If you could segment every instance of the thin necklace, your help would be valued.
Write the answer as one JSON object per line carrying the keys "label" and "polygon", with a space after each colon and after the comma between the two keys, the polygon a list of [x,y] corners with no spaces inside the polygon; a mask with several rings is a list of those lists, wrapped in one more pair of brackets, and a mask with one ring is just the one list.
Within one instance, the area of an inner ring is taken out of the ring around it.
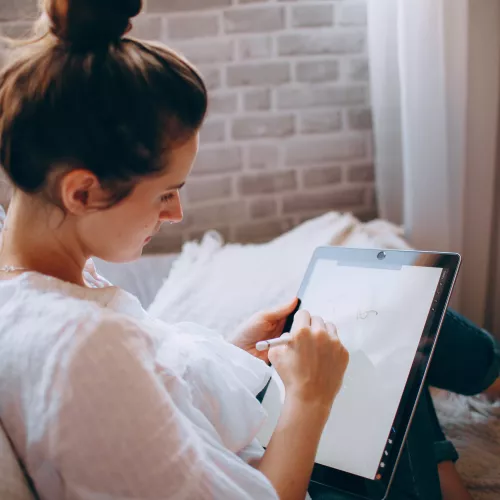
{"label": "thin necklace", "polygon": [[[25,267],[21,267],[9,265],[5,265],[7,266],[0,267],[0,272],[10,273],[19,272],[33,272],[33,270]],[[86,280],[84,277],[84,281],[87,285],[88,284]],[[88,286],[91,288],[93,287]]]}
{"label": "thin necklace", "polygon": [[30,271],[30,269],[23,267],[18,267],[9,265],[5,265],[7,266],[0,267],[0,272],[10,273],[17,272],[25,272]]}

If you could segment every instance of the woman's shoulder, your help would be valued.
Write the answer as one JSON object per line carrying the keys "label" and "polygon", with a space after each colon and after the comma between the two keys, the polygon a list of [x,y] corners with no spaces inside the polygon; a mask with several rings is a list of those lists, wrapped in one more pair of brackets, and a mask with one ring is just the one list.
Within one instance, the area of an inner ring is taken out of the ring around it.
{"label": "woman's shoulder", "polygon": [[147,336],[138,323],[131,317],[105,306],[114,299],[118,290],[111,287],[87,290],[83,288],[38,276],[27,276],[10,282],[0,282],[0,344],[23,350],[35,348],[39,351],[49,352],[54,347],[60,352],[72,351],[90,343],[97,349],[100,343],[112,344],[122,341],[125,337],[132,338],[147,342]]}
{"label": "woman's shoulder", "polygon": [[[0,395],[4,400],[19,404],[19,397],[31,401],[30,405],[42,404],[40,400],[49,401],[48,395],[55,394],[53,389],[69,381],[69,375],[77,373],[88,381],[100,380],[97,375],[109,369],[119,369],[125,372],[131,359],[136,355],[149,367],[154,359],[152,341],[133,318],[106,308],[91,300],[84,300],[64,293],[57,287],[42,292],[29,286],[13,292],[11,299],[0,303]],[[33,413],[29,409],[26,418]]]}
{"label": "woman's shoulder", "polygon": [[10,280],[0,281],[0,309],[2,318],[16,316],[18,320],[35,318],[39,321],[50,317],[54,326],[70,317],[74,319],[91,314],[97,314],[106,300],[106,290],[90,290],[67,283],[60,280],[29,271]]}
{"label": "woman's shoulder", "polygon": [[103,309],[94,314],[79,315],[77,328],[73,326],[61,332],[61,336],[67,338],[67,347],[64,351],[63,356],[68,367],[87,367],[106,366],[121,367],[124,373],[136,357],[144,367],[153,367],[155,358],[154,342],[145,329],[135,319],[108,309]]}

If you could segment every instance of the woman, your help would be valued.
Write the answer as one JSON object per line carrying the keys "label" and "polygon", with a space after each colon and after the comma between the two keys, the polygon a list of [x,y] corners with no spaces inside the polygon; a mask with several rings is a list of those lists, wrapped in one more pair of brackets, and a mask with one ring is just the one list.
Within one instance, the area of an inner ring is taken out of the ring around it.
{"label": "woman", "polygon": [[[175,223],[183,219],[179,193],[189,174],[198,148],[198,131],[206,114],[207,98],[204,82],[190,64],[165,47],[125,37],[131,19],[141,11],[141,0],[46,0],[44,5],[51,30],[5,69],[0,79],[0,161],[15,190],[4,227],[0,255],[0,418],[39,498],[54,500],[67,499],[304,499],[317,445],[349,359],[332,325],[303,311],[295,315],[290,346],[273,348],[268,355],[286,385],[287,397],[279,423],[265,454],[254,438],[265,416],[255,396],[268,380],[268,368],[253,349],[256,341],[278,336],[296,301],[270,312],[258,314],[237,331],[231,344],[193,324],[166,325],[149,317],[135,298],[111,285],[96,274],[89,257],[121,262],[135,259],[164,222]],[[436,463],[440,461],[444,489],[464,492],[450,463],[455,453],[442,435],[427,400],[422,399],[392,498],[409,498],[422,488],[433,487],[429,500],[441,497]],[[474,390],[486,388],[492,382],[481,372]],[[477,343],[485,346],[483,359],[492,352],[489,336]],[[440,458],[434,454],[439,445],[445,450]],[[310,488],[315,497],[326,494]],[[414,463],[423,465],[422,475]]]}

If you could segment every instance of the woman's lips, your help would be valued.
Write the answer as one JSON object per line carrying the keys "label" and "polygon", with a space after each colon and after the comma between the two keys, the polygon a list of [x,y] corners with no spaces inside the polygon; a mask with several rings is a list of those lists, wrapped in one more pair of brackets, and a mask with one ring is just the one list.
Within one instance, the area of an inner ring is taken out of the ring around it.
{"label": "woman's lips", "polygon": [[150,242],[154,236],[156,236],[160,230],[160,227],[156,228],[158,229],[155,229],[154,233],[150,236],[146,238],[145,243],[146,244]]}

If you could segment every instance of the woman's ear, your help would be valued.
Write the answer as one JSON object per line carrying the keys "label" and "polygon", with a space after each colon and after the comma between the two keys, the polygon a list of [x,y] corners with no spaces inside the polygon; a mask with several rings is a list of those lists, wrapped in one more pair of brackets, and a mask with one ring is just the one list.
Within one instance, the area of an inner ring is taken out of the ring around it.
{"label": "woman's ear", "polygon": [[106,202],[107,198],[107,194],[101,185],[94,173],[84,169],[77,169],[64,174],[60,181],[60,186],[61,200],[64,207],[67,212],[73,215],[82,215],[103,206]]}

